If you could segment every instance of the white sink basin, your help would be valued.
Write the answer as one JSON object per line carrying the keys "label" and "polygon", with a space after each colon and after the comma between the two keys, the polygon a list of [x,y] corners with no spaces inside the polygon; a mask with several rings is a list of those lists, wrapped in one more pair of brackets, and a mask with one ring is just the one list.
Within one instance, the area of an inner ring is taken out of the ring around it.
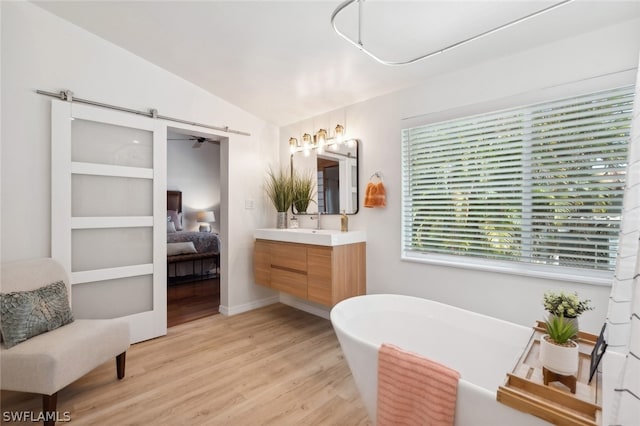
{"label": "white sink basin", "polygon": [[266,228],[255,230],[254,235],[255,239],[260,239],[325,246],[336,246],[357,243],[366,241],[366,235],[365,231],[356,231],[342,232],[338,230],[314,229],[303,228],[297,229],[288,229]]}

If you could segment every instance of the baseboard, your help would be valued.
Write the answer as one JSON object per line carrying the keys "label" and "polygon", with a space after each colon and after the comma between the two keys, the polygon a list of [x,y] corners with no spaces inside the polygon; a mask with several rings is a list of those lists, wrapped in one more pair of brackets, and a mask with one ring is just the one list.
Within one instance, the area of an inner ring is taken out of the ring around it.
{"label": "baseboard", "polygon": [[280,296],[279,301],[284,304],[291,306],[295,308],[309,313],[326,319],[330,319],[330,308],[325,308],[310,304],[292,296],[281,292]]}
{"label": "baseboard", "polygon": [[225,316],[230,316],[246,312],[276,303],[280,301],[279,295],[275,295],[270,297],[231,307],[223,305],[219,305],[219,313]]}
{"label": "baseboard", "polygon": [[330,319],[330,309],[311,304],[288,294],[284,293],[280,293],[280,295],[277,295],[236,306],[230,307],[223,305],[219,305],[219,313],[225,316],[230,316],[246,312],[279,302],[303,311],[326,319]]}

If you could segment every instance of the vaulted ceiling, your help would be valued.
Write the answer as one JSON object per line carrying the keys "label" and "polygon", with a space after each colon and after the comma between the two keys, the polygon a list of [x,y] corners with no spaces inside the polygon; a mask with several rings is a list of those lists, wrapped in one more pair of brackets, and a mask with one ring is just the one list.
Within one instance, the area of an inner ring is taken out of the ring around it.
{"label": "vaulted ceiling", "polygon": [[[413,65],[391,67],[379,64],[339,37],[330,24],[331,14],[341,2],[334,1],[36,1],[37,5],[185,79],[257,116],[279,125],[284,125],[380,95],[418,84],[431,76],[511,54],[627,20],[640,18],[640,1],[594,0],[577,0],[547,13]],[[456,1],[399,1],[368,0],[363,2],[362,39],[366,47],[381,57],[393,60],[403,60],[445,47],[549,6],[559,1]],[[337,26],[357,40],[358,4],[354,3],[337,16]]]}

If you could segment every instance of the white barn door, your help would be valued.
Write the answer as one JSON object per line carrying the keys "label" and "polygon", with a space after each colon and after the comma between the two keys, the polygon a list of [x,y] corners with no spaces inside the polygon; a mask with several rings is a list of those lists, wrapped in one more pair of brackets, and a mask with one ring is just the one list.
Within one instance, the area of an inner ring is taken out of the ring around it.
{"label": "white barn door", "polygon": [[52,256],[63,264],[71,280],[73,310],[75,317],[92,319],[122,317],[130,323],[133,343],[166,334],[166,126],[154,119],[116,111],[62,101],[52,100]]}

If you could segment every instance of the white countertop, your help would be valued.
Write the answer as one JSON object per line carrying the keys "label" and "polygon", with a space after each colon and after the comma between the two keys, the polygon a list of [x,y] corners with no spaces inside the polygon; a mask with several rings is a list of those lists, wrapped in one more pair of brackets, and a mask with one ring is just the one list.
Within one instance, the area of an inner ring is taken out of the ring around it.
{"label": "white countertop", "polygon": [[338,230],[316,229],[301,228],[297,229],[288,229],[265,228],[261,229],[256,229],[253,236],[258,239],[270,240],[314,245],[329,246],[335,246],[358,243],[366,241],[366,231],[354,231],[342,232]]}

